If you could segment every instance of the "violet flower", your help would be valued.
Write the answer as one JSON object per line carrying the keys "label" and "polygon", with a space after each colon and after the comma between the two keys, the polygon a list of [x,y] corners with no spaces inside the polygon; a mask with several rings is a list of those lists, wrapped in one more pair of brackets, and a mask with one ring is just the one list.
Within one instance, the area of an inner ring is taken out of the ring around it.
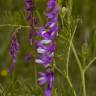
{"label": "violet flower", "polygon": [[10,66],[8,71],[9,73],[12,72],[13,68],[14,69],[16,61],[17,53],[18,53],[20,48],[19,49],[19,44],[16,34],[16,33],[15,31],[12,35],[11,41],[11,45],[9,51],[10,49],[10,54],[12,58],[12,64]]}
{"label": "violet flower", "polygon": [[48,87],[45,91],[45,95],[43,96],[52,96],[52,85],[54,78],[54,74],[52,70],[51,69],[47,69],[46,73],[40,72],[39,73],[40,77],[41,76],[38,80],[38,81],[40,85],[44,85],[44,84],[48,83]]}
{"label": "violet flower", "polygon": [[[41,40],[36,42],[37,54],[38,52],[39,56],[35,61],[37,63],[41,64],[46,68],[48,68],[46,73],[39,72],[39,75],[42,77],[38,79],[40,85],[44,85],[46,82],[48,85],[48,86],[46,90],[45,91],[44,96],[52,96],[52,85],[54,78],[53,72],[51,70],[51,65],[53,61],[54,57],[54,53],[56,48],[56,46],[54,42],[59,30],[58,25],[58,15],[59,7],[57,3],[57,0],[48,0],[47,7],[46,18],[47,16],[47,24],[46,22],[45,27],[40,27],[40,29],[37,33],[37,35],[41,37],[42,38]],[[50,70],[49,68],[50,65]]]}
{"label": "violet flower", "polygon": [[25,0],[26,5],[27,17],[27,21],[28,21],[30,26],[32,26],[32,25],[34,21],[34,17],[33,19],[34,14],[33,13],[35,8],[34,4],[34,0]]}
{"label": "violet flower", "polygon": [[25,61],[28,62],[32,60],[32,58],[33,58],[31,53],[28,53],[25,57]]}
{"label": "violet flower", "polygon": [[10,52],[11,58],[12,56],[13,63],[16,63],[16,56],[19,50],[19,44],[16,34],[16,33],[15,31],[12,35],[11,41]]}
{"label": "violet flower", "polygon": [[39,72],[40,77],[41,76],[38,80],[39,84],[42,85],[46,83],[46,81],[49,85],[49,88],[52,88],[52,82],[54,79],[54,73],[53,72],[49,67],[46,72],[47,73]]}
{"label": "violet flower", "polygon": [[28,22],[30,27],[29,35],[29,39],[31,46],[33,42],[33,38],[35,34],[34,25],[37,25],[37,23],[36,19],[34,15],[35,7],[34,0],[25,0],[26,5],[27,17],[28,18],[26,18]]}
{"label": "violet flower", "polygon": [[39,55],[38,59],[35,60],[35,62],[41,64],[45,67],[51,66],[49,65],[53,63],[52,62],[54,57],[54,52],[56,48],[55,43],[54,45],[54,41],[56,37],[59,30],[58,25],[58,21],[57,23],[58,19],[58,14],[59,8],[57,4],[57,0],[48,0],[47,9],[46,15],[47,19],[47,24],[46,22],[45,27],[40,27],[40,29],[37,33],[38,36],[42,37],[42,40],[41,40],[36,43],[37,45],[37,53],[39,53]]}

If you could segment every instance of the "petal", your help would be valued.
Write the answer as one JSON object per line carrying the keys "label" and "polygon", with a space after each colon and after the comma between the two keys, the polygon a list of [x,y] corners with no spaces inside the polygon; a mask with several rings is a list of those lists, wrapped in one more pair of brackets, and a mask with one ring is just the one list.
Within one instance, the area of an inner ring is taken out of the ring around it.
{"label": "petal", "polygon": [[48,27],[52,28],[55,24],[56,23],[53,23]]}
{"label": "petal", "polygon": [[45,53],[47,51],[45,49],[39,48],[37,50],[38,53]]}
{"label": "petal", "polygon": [[44,62],[40,59],[36,59],[35,62],[38,63],[43,64]]}
{"label": "petal", "polygon": [[44,67],[47,68],[50,64],[51,63],[48,63],[44,64]]}
{"label": "petal", "polygon": [[46,83],[47,81],[46,77],[42,77],[38,79],[39,84],[42,85]]}
{"label": "petal", "polygon": [[42,72],[37,73],[41,76],[45,76],[46,74]]}
{"label": "petal", "polygon": [[41,40],[40,43],[43,44],[47,44],[51,43],[52,40],[46,40],[48,39],[44,40]]}

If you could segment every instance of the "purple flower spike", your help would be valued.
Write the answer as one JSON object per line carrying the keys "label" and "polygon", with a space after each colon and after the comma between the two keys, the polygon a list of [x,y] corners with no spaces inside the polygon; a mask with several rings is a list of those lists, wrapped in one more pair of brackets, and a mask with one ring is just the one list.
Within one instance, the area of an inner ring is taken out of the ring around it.
{"label": "purple flower spike", "polygon": [[54,78],[53,71],[52,73],[51,67],[53,66],[49,66],[52,64],[54,57],[54,53],[56,48],[55,43],[55,39],[58,34],[59,30],[58,25],[58,17],[59,7],[57,3],[57,0],[46,0],[48,1],[47,6],[47,11],[46,9],[47,13],[46,11],[47,23],[46,22],[45,27],[40,27],[39,32],[38,30],[37,35],[41,37],[42,39],[40,41],[36,41],[36,44],[37,52],[39,55],[38,59],[35,60],[35,62],[40,64],[44,66],[47,70],[47,72],[45,73],[40,72],[39,75],[41,76],[38,80],[39,84],[42,85],[43,85],[47,83],[48,85],[47,89],[45,91],[44,96],[52,96],[52,85]]}
{"label": "purple flower spike", "polygon": [[25,0],[26,6],[27,17],[26,18],[28,22],[30,27],[29,38],[30,43],[32,46],[33,38],[35,36],[34,33],[34,25],[37,26],[38,24],[35,17],[34,16],[35,7],[34,0]]}
{"label": "purple flower spike", "polygon": [[16,63],[16,56],[19,50],[19,44],[18,40],[16,36],[16,32],[15,31],[12,35],[11,43],[10,50],[10,54],[12,58],[13,63]]}
{"label": "purple flower spike", "polygon": [[15,66],[16,62],[17,53],[19,52],[20,48],[19,49],[19,44],[16,34],[16,33],[15,31],[12,35],[11,41],[11,45],[9,51],[10,49],[10,54],[12,58],[12,63],[9,68],[8,73],[11,73],[13,70]]}
{"label": "purple flower spike", "polygon": [[59,30],[58,25],[58,21],[57,23],[58,18],[58,14],[59,8],[57,4],[57,0],[48,0],[47,9],[48,13],[47,11],[46,16],[48,21],[45,25],[45,27],[40,27],[40,29],[37,33],[38,37],[39,36],[43,38],[39,41],[38,40],[36,44],[37,46],[37,53],[39,53],[39,57],[40,55],[39,59],[36,59],[36,63],[38,63],[44,65],[44,67],[48,68],[47,67],[52,63],[55,49],[56,46],[54,44],[55,37],[57,36]]}

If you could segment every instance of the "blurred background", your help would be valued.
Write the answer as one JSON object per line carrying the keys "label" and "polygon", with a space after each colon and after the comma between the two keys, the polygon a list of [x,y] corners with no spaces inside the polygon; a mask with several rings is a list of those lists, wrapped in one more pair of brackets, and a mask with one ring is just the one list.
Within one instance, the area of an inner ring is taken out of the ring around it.
{"label": "blurred background", "polygon": [[[18,25],[22,25],[27,26],[28,24],[26,20],[26,15],[25,4],[24,0],[0,0],[0,96],[43,96],[42,93],[43,93],[41,88],[36,81],[37,79],[37,72],[42,71],[43,69],[41,65],[38,65],[34,63],[34,54],[35,54],[33,46],[30,46],[29,39],[28,40],[29,29],[27,28],[23,28],[19,31],[17,35],[20,45],[20,52],[18,53],[16,66],[14,71],[12,74],[8,75],[6,72],[12,62],[9,52],[10,42],[11,36],[14,31],[15,31],[16,27],[2,26],[1,25],[7,24]],[[83,66],[86,66],[96,55],[96,0],[73,0],[71,17],[70,15],[69,20],[69,22],[73,25],[69,28],[67,24],[68,23],[67,18],[68,14],[64,10],[65,17],[63,21],[64,25],[60,24],[62,23],[62,19],[61,17],[62,13],[60,11],[59,18],[60,34],[62,34],[67,40],[69,35],[68,30],[73,30],[77,19],[79,20],[73,42],[77,51],[77,53]],[[82,88],[80,74],[78,67],[76,63],[75,57],[74,57],[72,51],[70,55],[69,68],[69,73],[73,84],[78,96],[83,96],[82,93]],[[56,70],[54,70],[55,72],[56,78],[54,82],[54,96],[69,96],[74,96],[65,78]],[[55,62],[58,67],[59,68],[63,71],[65,69],[66,65],[66,60],[68,49],[68,42],[61,39],[61,38],[57,37],[57,49],[55,57]],[[86,82],[87,96],[96,96],[96,63],[95,61],[91,67],[90,67],[86,73],[85,78],[86,76]],[[44,15],[47,0],[35,0],[36,2],[36,14],[38,22],[43,25],[46,21],[46,17]],[[63,8],[67,9],[68,5],[68,0],[58,0],[62,11],[62,7]],[[27,61],[25,59],[28,54],[28,57],[31,53],[31,59]],[[56,91],[56,95],[55,95],[55,91]]]}

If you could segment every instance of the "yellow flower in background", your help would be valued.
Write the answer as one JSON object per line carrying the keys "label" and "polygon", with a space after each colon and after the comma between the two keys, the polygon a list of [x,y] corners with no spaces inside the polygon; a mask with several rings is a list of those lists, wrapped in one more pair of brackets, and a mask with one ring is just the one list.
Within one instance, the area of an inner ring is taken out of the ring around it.
{"label": "yellow flower in background", "polygon": [[4,70],[1,70],[1,76],[6,77],[8,74],[6,69],[2,69]]}

